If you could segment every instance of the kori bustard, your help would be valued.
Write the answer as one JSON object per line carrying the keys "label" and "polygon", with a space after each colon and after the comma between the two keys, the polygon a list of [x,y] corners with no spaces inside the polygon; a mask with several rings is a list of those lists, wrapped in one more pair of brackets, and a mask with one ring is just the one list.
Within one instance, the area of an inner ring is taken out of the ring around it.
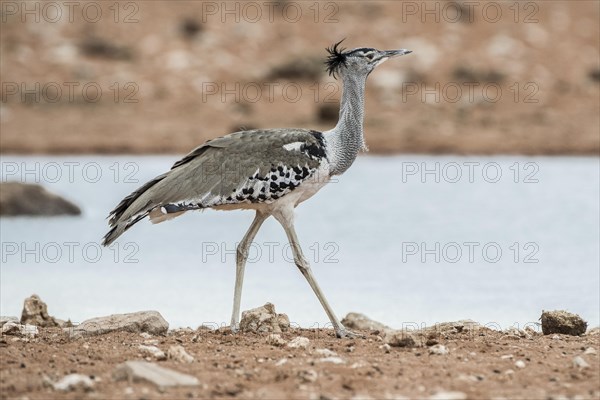
{"label": "kori bustard", "polygon": [[338,337],[354,336],[339,321],[322,292],[302,251],[294,226],[294,208],[320,190],[333,176],[343,174],[352,164],[361,150],[366,148],[363,133],[365,84],[368,76],[376,67],[390,58],[410,53],[406,49],[384,51],[371,48],[358,48],[346,51],[339,42],[329,48],[326,63],[328,74],[342,78],[343,88],[338,123],[333,129],[323,132],[300,128],[258,129],[232,133],[206,142],[175,163],[170,171],[156,177],[123,199],[109,215],[110,231],[104,236],[103,245],[109,245],[134,224],[148,216],[151,222],[158,223],[171,219],[188,211],[209,208],[222,210],[245,209],[255,210],[255,217],[237,249],[235,286],[231,330],[236,331],[239,325],[240,306],[245,265],[250,245],[265,220],[272,216],[282,225],[291,246],[295,263],[314,291],[332,324]]}

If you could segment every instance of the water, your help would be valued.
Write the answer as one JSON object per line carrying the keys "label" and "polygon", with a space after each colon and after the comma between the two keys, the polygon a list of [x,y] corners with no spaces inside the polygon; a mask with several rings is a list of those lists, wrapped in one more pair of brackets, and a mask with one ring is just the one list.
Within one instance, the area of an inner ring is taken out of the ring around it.
{"label": "water", "polygon": [[[339,316],[357,310],[397,328],[408,323],[426,324],[468,318],[502,327],[536,322],[542,310],[566,309],[584,316],[594,327],[600,323],[599,159],[595,158],[549,157],[501,157],[415,156],[361,157],[346,174],[297,209],[297,230],[305,252],[326,295]],[[2,252],[0,314],[20,315],[23,298],[35,293],[48,303],[50,314],[77,322],[95,316],[152,309],[159,310],[173,327],[229,322],[235,270],[235,247],[254,217],[249,211],[192,213],[155,227],[144,220],[125,234],[111,249],[100,248],[99,241],[106,231],[106,214],[122,198],[145,181],[169,168],[176,156],[47,157],[2,156],[2,179],[43,183],[50,190],[72,200],[83,208],[82,217],[28,218],[1,218]],[[270,218],[259,233],[246,270],[242,310],[270,301],[300,326],[324,326],[328,321],[315,296],[293,264],[282,228]]]}

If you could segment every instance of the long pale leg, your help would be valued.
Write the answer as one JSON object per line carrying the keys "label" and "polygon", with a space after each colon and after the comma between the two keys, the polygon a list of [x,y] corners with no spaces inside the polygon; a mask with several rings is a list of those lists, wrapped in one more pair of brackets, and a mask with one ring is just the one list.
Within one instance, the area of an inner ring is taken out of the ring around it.
{"label": "long pale leg", "polygon": [[313,290],[324,309],[338,337],[358,337],[359,335],[348,330],[344,327],[335,315],[313,275],[309,264],[304,256],[295,231],[293,221],[293,209],[273,215],[280,222],[284,229],[291,245],[296,266],[304,276]]}
{"label": "long pale leg", "polygon": [[231,318],[231,327],[232,331],[237,332],[239,326],[240,308],[243,282],[246,260],[247,262],[249,248],[263,222],[267,219],[269,215],[264,214],[257,212],[255,217],[244,237],[237,247],[236,260],[236,273],[234,297],[232,317]]}

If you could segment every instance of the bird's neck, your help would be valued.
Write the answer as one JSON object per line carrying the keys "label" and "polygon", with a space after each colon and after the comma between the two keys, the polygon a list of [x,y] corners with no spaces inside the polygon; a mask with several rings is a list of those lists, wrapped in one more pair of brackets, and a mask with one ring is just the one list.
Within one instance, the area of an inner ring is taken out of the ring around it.
{"label": "bird's neck", "polygon": [[343,88],[340,107],[339,120],[335,128],[330,131],[326,137],[328,142],[330,157],[330,171],[331,175],[339,175],[346,171],[353,163],[361,149],[366,150],[363,133],[364,105],[364,100],[366,80],[367,76],[355,76],[342,74]]}

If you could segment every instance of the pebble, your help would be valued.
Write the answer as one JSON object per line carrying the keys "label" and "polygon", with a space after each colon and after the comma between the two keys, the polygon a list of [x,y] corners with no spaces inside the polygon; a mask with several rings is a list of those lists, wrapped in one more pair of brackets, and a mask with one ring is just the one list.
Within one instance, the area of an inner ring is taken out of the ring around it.
{"label": "pebble", "polygon": [[339,357],[326,357],[321,359],[320,358],[319,362],[326,362],[336,364],[342,364],[346,362],[341,358]]}
{"label": "pebble", "polygon": [[280,366],[285,365],[283,364],[287,363],[288,359],[287,358],[283,358],[279,360],[275,363],[275,366],[279,367]]}
{"label": "pebble", "polygon": [[128,361],[117,366],[113,373],[114,380],[147,381],[152,383],[160,388],[180,386],[198,386],[200,383],[196,377],[185,374],[144,361]]}
{"label": "pebble", "polygon": [[191,363],[194,361],[194,357],[187,353],[183,346],[179,345],[173,345],[169,347],[167,352],[168,358],[180,362],[187,363]]}
{"label": "pebble", "polygon": [[520,368],[518,369],[522,369],[526,367],[526,366],[525,362],[521,360],[517,360],[515,363],[515,367]]}
{"label": "pebble", "polygon": [[302,370],[298,372],[298,376],[302,381],[307,382],[314,382],[317,380],[318,376],[317,372],[311,369],[307,370]]}
{"label": "pebble", "polygon": [[509,355],[503,355],[499,358],[504,359],[512,359],[515,357],[511,354],[507,354]]}
{"label": "pebble", "polygon": [[64,376],[59,382],[52,385],[55,390],[64,391],[71,391],[76,389],[81,388],[87,391],[91,390],[94,384],[94,383],[88,376],[80,374],[72,374]]}
{"label": "pebble", "polygon": [[316,353],[325,357],[332,357],[337,356],[337,353],[325,348],[321,348],[323,349],[316,349],[315,351]]}
{"label": "pebble", "polygon": [[588,347],[584,352],[583,354],[586,355],[593,355],[597,354],[597,351],[592,347]]}
{"label": "pebble", "polygon": [[282,338],[280,334],[271,334],[266,337],[266,342],[269,344],[277,346],[284,346],[287,342]]}
{"label": "pebble", "polygon": [[435,344],[437,345],[432,346],[429,348],[429,352],[430,354],[441,355],[445,355],[449,353],[449,351],[447,347],[443,345],[439,344]]}
{"label": "pebble", "polygon": [[307,348],[310,342],[309,338],[299,336],[291,340],[287,345],[287,347],[294,348]]}
{"label": "pebble", "polygon": [[165,360],[167,357],[165,353],[157,347],[153,346],[139,345],[138,348],[142,352],[151,356],[158,360]]}
{"label": "pebble", "polygon": [[388,344],[386,343],[379,347],[384,350],[385,353],[390,353],[391,349],[391,346]]}
{"label": "pebble", "polygon": [[573,358],[572,362],[574,367],[581,369],[589,368],[589,364],[580,356],[577,356]]}
{"label": "pebble", "polygon": [[467,399],[467,395],[465,393],[456,391],[441,391],[429,397],[429,400],[463,400]]}

